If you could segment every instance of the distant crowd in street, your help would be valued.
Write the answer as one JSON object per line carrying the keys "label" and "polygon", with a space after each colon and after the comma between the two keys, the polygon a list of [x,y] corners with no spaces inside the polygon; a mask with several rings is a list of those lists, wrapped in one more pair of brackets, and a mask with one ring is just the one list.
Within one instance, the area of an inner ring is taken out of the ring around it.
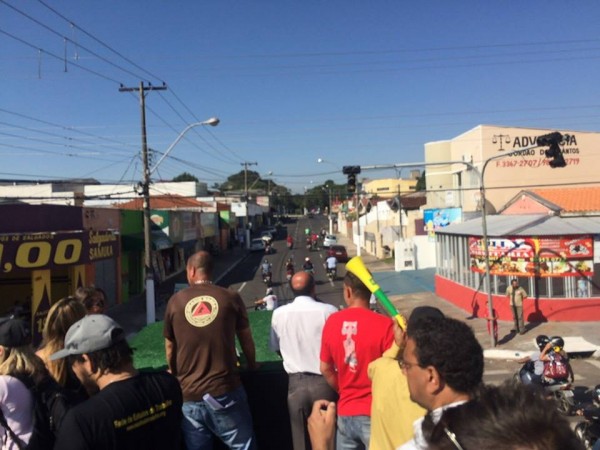
{"label": "distant crowd in street", "polygon": [[[74,296],[57,301],[47,314],[41,347],[34,352],[26,324],[17,318],[0,319],[0,441],[3,449],[45,448],[68,449],[212,449],[215,438],[231,449],[258,449],[250,407],[240,376],[235,346],[238,340],[248,370],[257,370],[254,341],[245,304],[237,292],[213,284],[214,261],[210,253],[202,250],[188,258],[186,271],[189,287],[173,294],[166,307],[163,330],[167,371],[138,371],[133,364],[132,351],[119,324],[104,314],[106,299],[100,288],[79,288]],[[368,450],[447,450],[512,449],[557,450],[582,448],[567,422],[538,390],[511,383],[496,387],[483,385],[484,352],[470,327],[430,306],[414,308],[404,330],[396,320],[371,310],[371,291],[349,270],[344,276],[342,294],[346,307],[340,310],[317,299],[314,275],[301,270],[290,278],[295,300],[273,310],[269,346],[281,355],[288,378],[287,402],[293,450]],[[523,325],[515,314],[515,326],[522,331]]]}

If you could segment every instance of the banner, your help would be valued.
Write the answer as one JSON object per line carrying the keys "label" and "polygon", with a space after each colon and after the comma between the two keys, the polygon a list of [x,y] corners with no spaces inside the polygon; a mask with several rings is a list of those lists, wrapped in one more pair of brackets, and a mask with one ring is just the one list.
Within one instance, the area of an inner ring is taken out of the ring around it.
{"label": "banner", "polygon": [[[567,236],[558,238],[524,238],[520,237],[492,238],[488,239],[488,244],[490,271],[491,275],[557,277],[578,276],[583,275],[588,277],[593,275],[593,259],[594,253],[593,238],[589,236]],[[469,253],[472,271],[484,273],[486,269],[483,243],[483,239],[478,237],[469,237]]]}
{"label": "banner", "polygon": [[114,258],[120,254],[119,235],[112,231],[75,231],[77,232],[51,233],[38,233],[0,234],[0,271],[4,273],[21,270],[36,270],[49,269],[74,265],[92,263],[99,260]]}

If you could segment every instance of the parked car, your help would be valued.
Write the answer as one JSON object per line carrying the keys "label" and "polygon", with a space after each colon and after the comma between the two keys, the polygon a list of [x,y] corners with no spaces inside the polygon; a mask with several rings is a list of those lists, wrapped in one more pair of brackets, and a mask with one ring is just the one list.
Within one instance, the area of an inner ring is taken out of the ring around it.
{"label": "parked car", "polygon": [[341,245],[333,245],[331,246],[330,246],[327,252],[328,257],[330,256],[334,256],[337,260],[338,262],[343,263],[347,262],[349,258],[345,246]]}
{"label": "parked car", "polygon": [[322,246],[326,248],[337,244],[337,239],[335,235],[328,234],[324,237]]}
{"label": "parked car", "polygon": [[265,251],[266,245],[265,241],[261,238],[255,238],[251,240],[249,248],[251,252],[261,251]]}

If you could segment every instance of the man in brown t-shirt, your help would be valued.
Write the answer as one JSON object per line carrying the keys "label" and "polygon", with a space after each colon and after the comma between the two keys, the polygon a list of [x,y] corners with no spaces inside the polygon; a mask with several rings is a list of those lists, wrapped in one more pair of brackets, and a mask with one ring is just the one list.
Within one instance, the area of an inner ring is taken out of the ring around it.
{"label": "man in brown t-shirt", "polygon": [[235,336],[237,335],[250,369],[256,368],[255,348],[244,303],[238,293],[212,284],[213,261],[210,253],[202,251],[190,256],[186,268],[189,287],[173,295],[169,301],[165,314],[164,331],[166,356],[169,369],[179,380],[183,394],[183,431],[187,450],[211,448],[213,436],[218,436],[228,447],[255,449],[256,444],[250,412],[245,392],[237,372],[237,361],[235,349]]}

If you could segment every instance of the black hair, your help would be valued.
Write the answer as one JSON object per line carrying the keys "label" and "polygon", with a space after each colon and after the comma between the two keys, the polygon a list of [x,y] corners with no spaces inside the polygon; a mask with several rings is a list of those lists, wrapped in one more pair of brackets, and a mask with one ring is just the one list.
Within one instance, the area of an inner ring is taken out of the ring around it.
{"label": "black hair", "polygon": [[433,366],[450,388],[457,392],[471,394],[482,382],[484,363],[483,350],[470,327],[463,322],[447,317],[423,317],[407,329],[408,338],[413,339],[415,343],[415,353],[420,367]]}
{"label": "black hair", "polygon": [[[87,353],[92,369],[92,373],[101,372],[114,372],[122,369],[129,364],[133,364],[133,352],[126,340],[121,340],[108,348]],[[68,356],[68,366],[72,366],[74,362],[83,362],[84,360],[82,355],[72,355]]]}
{"label": "black hair", "polygon": [[355,275],[349,271],[346,271],[344,278],[344,285],[350,287],[352,291],[354,296],[358,297],[364,300],[369,300],[371,293],[367,286]]}
{"label": "black hair", "polygon": [[532,390],[523,385],[512,382],[507,382],[499,386],[481,386],[473,399],[459,406],[446,409],[442,416],[429,435],[425,436],[430,450],[455,450],[456,446],[451,439],[455,439],[464,450],[519,450],[523,449],[538,450],[583,450],[583,446],[572,431],[567,420],[558,412],[554,403],[550,400],[544,398],[541,390]]}
{"label": "black hair", "polygon": [[203,272],[208,276],[212,276],[214,269],[214,261],[212,257],[209,252],[205,251],[200,251],[193,254],[188,258],[187,263],[187,267],[193,267]]}

